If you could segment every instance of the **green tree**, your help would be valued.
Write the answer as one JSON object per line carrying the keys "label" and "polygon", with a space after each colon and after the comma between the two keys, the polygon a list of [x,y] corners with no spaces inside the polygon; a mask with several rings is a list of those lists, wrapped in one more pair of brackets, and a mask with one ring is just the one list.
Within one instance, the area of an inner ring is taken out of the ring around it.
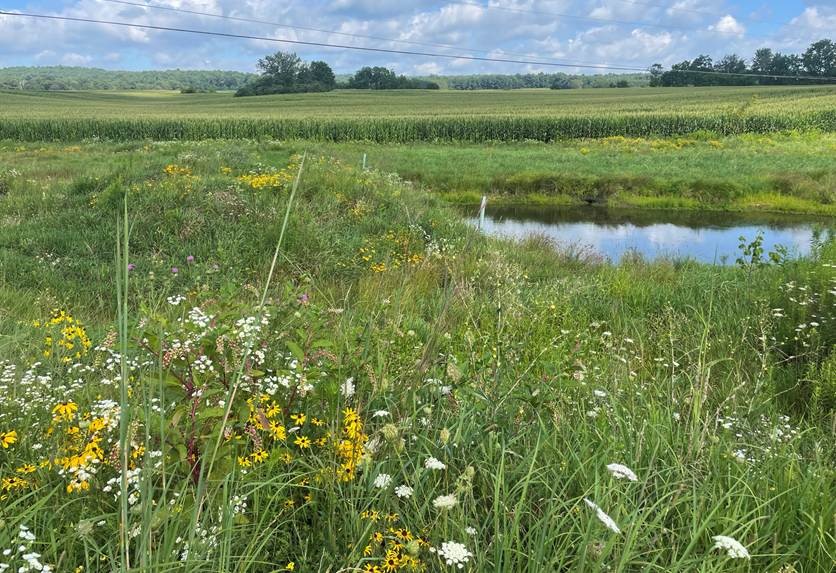
{"label": "green tree", "polygon": [[807,74],[818,76],[827,76],[832,77],[836,76],[836,43],[828,39],[823,39],[811,45],[804,53],[801,58],[804,69]]}
{"label": "green tree", "polygon": [[294,53],[287,53],[279,51],[274,54],[266,56],[258,60],[257,64],[257,68],[261,70],[263,76],[269,77],[271,85],[283,86],[288,88],[296,84],[300,72],[303,68],[302,60]]}
{"label": "green tree", "polygon": [[326,91],[334,89],[336,86],[336,77],[331,67],[325,61],[312,61],[309,66],[308,71],[311,82],[322,86]]}

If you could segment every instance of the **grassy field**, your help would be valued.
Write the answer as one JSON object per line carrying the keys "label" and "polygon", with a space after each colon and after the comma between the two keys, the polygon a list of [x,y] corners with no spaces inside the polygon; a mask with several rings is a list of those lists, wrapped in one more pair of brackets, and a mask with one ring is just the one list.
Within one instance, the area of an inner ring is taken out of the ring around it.
{"label": "grassy field", "polygon": [[[383,170],[361,172],[355,147],[313,149],[301,165],[300,144],[207,141],[22,145],[5,143],[0,153],[0,455],[0,560],[14,569],[48,563],[53,571],[454,571],[489,571],[830,572],[836,555],[836,458],[833,429],[836,400],[836,243],[818,245],[810,259],[771,264],[763,253],[731,268],[664,260],[610,265],[535,238],[516,244],[487,239],[466,226],[434,195]],[[596,175],[590,157],[607,158],[611,143],[597,142],[583,155],[575,146],[486,148],[484,162],[467,146],[453,157],[471,172],[497,161],[496,171],[469,177],[478,186],[508,171],[514,156],[546,170],[551,151]],[[430,147],[371,152],[371,164],[423,170],[419,162],[441,161]],[[613,162],[646,157],[651,167],[693,150],[711,167],[709,143],[665,151],[659,160],[641,144],[617,143],[641,148]],[[743,151],[742,168],[760,169],[755,140],[734,139],[723,144]],[[821,143],[803,138],[776,143],[807,157]],[[454,178],[445,160],[432,175],[442,181]],[[322,151],[344,153],[351,163],[328,158]]]}
{"label": "grassy field", "polygon": [[183,94],[164,92],[111,93],[107,92],[0,93],[0,139],[39,140],[77,140],[94,137],[117,140],[156,139],[256,138],[396,142],[427,141],[547,141],[580,137],[674,135],[706,130],[724,134],[802,129],[836,130],[836,89],[832,86],[806,87],[748,87],[669,89],[656,88],[459,92],[447,91],[337,92],[234,99],[231,94]]}

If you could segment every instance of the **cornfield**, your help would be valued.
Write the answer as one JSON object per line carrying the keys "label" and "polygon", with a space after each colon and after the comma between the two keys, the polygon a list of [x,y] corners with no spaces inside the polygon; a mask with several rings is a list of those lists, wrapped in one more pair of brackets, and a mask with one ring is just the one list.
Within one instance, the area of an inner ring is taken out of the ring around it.
{"label": "cornfield", "polygon": [[828,86],[805,88],[718,88],[686,89],[584,90],[584,94],[566,94],[543,91],[504,93],[488,92],[396,93],[345,92],[252,98],[242,102],[225,93],[188,96],[165,93],[86,93],[0,94],[0,139],[24,141],[75,141],[95,138],[106,140],[301,139],[323,141],[368,141],[384,143],[432,142],[547,141],[575,138],[668,136],[707,131],[723,135],[799,130],[836,131],[836,89]]}

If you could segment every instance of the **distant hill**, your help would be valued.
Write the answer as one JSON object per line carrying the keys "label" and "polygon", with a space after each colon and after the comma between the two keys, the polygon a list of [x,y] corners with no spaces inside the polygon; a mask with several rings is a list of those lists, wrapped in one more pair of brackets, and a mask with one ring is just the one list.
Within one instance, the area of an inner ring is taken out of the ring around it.
{"label": "distant hill", "polygon": [[94,68],[56,66],[52,67],[18,67],[0,68],[0,89],[7,90],[167,90],[204,91],[236,90],[255,79],[258,75],[233,71],[185,70],[116,71]]}

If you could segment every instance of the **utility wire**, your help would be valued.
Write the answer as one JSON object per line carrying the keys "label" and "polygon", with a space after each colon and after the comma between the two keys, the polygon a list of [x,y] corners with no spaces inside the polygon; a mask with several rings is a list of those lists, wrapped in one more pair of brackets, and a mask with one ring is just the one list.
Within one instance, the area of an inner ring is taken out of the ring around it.
{"label": "utility wire", "polygon": [[40,19],[100,24],[151,30],[168,31],[213,36],[264,41],[310,46],[383,53],[478,61],[535,65],[570,68],[588,68],[637,72],[647,72],[647,68],[620,66],[613,66],[601,64],[560,63],[548,61],[514,59],[506,58],[470,56],[466,55],[437,53],[346,45],[329,43],[286,39],[272,37],[211,31],[183,28],[76,17],[31,13],[0,11],[0,15],[16,16]]}
{"label": "utility wire", "polygon": [[[239,39],[244,39],[348,50],[441,58],[503,63],[509,63],[557,67],[588,68],[638,72],[647,72],[649,68],[611,66],[603,64],[593,65],[582,65],[575,63],[558,63],[545,61],[460,55],[366,47],[286,39],[272,37],[230,33],[183,28],[76,17],[5,11],[0,10],[0,15],[57,21],[63,21],[100,24],[141,29],[176,32]],[[801,80],[834,81],[836,77],[763,74],[701,70],[672,70],[684,73],[725,76],[753,77],[762,78],[766,77],[777,79],[781,78]]]}
{"label": "utility wire", "polygon": [[[461,50],[485,54],[495,54],[498,50],[487,50],[463,46],[459,46],[447,44],[398,39],[370,35],[366,35],[302,26],[280,23],[252,18],[227,15],[159,5],[125,0],[97,0],[103,2],[193,15],[223,19],[233,21],[258,24],[307,31],[353,38],[379,41],[402,44],[438,48]],[[512,52],[501,49],[501,55],[529,58],[530,54]],[[541,59],[559,62],[553,58],[541,58]],[[590,62],[577,62],[582,65]],[[612,65],[622,66],[622,64],[613,63]]]}

